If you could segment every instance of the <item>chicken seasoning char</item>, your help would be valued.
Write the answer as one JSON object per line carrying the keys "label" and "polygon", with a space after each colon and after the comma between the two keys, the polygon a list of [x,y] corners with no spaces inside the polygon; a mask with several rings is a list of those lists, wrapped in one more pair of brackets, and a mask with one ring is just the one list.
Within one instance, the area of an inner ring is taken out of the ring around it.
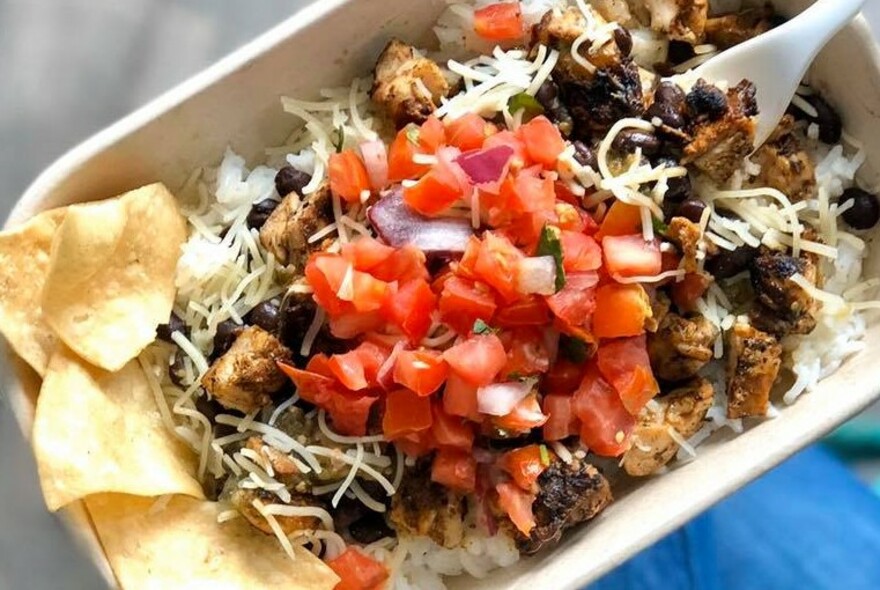
{"label": "chicken seasoning char", "polygon": [[[257,249],[277,265],[278,292],[214,328],[210,368],[201,376],[203,416],[210,424],[217,454],[209,476],[217,496],[258,529],[319,548],[343,580],[357,579],[357,571],[390,573],[374,564],[388,537],[426,538],[443,549],[461,548],[478,536],[506,535],[520,553],[533,553],[558,542],[565,530],[600,515],[621,479],[658,474],[678,455],[683,442],[739,419],[766,417],[781,375],[788,375],[787,344],[816,330],[825,303],[816,298],[836,245],[826,243],[825,218],[792,220],[820,197],[810,136],[834,136],[834,119],[793,108],[770,139],[755,152],[756,87],[746,79],[718,85],[686,75],[661,79],[706,51],[734,46],[780,23],[769,7],[709,18],[706,1],[626,2],[596,0],[587,15],[578,6],[561,6],[527,22],[519,2],[476,9],[472,37],[516,48],[480,62],[442,64],[400,39],[391,40],[379,57],[370,83],[355,82],[342,125],[312,143],[275,174],[275,194],[254,204],[245,223]],[[474,88],[502,70],[530,64],[528,92],[515,92],[496,105],[489,90]],[[636,28],[670,46],[659,62],[646,64]],[[174,315],[163,336],[180,344],[191,328]],[[180,384],[189,352],[183,347],[173,356],[172,379]],[[874,195],[849,193],[853,206],[876,210]],[[307,107],[289,100],[287,110],[311,118]],[[816,94],[806,98],[831,108]],[[394,131],[382,140],[382,124]]]}

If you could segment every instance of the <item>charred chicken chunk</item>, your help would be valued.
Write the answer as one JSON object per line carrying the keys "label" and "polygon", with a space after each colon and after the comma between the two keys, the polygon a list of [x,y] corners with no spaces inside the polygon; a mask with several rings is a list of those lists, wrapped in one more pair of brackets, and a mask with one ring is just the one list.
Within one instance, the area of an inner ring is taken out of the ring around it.
{"label": "charred chicken chunk", "polygon": [[683,266],[686,271],[692,273],[698,270],[697,254],[699,250],[699,246],[702,240],[703,233],[699,225],[683,217],[678,216],[671,219],[668,225],[668,235],[669,239],[678,245],[683,257]]}
{"label": "charred chicken chunk", "polygon": [[[273,494],[264,490],[237,489],[230,494],[230,500],[233,505],[251,525],[267,535],[274,534],[267,520],[254,505],[254,500],[258,500],[264,505],[283,503],[279,498]],[[299,531],[310,531],[322,528],[321,520],[312,516],[286,516],[274,515],[275,519],[284,533],[289,535]],[[283,504],[298,507],[318,507],[325,508],[315,496],[292,493],[290,502]]]}
{"label": "charred chicken chunk", "polygon": [[465,505],[463,497],[430,480],[430,464],[422,463],[405,475],[393,499],[389,519],[392,526],[400,535],[427,536],[446,548],[458,547],[462,542],[464,530],[463,517]]}
{"label": "charred chicken chunk", "polygon": [[757,108],[754,84],[745,80],[724,95],[719,93],[718,89],[700,80],[687,97],[689,115],[695,123],[692,132],[693,139],[685,146],[683,164],[691,164],[707,175],[718,184],[724,184],[741,165],[744,158],[751,153],[755,136]]}
{"label": "charred chicken chunk", "polygon": [[748,325],[738,323],[732,329],[729,337],[727,374],[728,382],[728,401],[727,416],[731,419],[766,415],[769,405],[769,397],[781,365],[782,348],[775,337]]}
{"label": "charred chicken chunk", "polygon": [[766,32],[774,27],[776,16],[770,4],[765,6],[748,8],[738,13],[720,16],[707,19],[705,25],[705,41],[722,49],[726,49],[741,43]]}
{"label": "charred chicken chunk", "polygon": [[648,335],[647,347],[652,369],[657,377],[665,381],[676,382],[692,377],[713,358],[713,347],[718,334],[717,328],[702,315],[686,318],[673,312],[665,316],[656,333]]}
{"label": "charred chicken chunk", "polygon": [[751,323],[759,329],[781,336],[788,334],[809,334],[816,327],[816,315],[820,304],[800,286],[790,279],[797,272],[813,285],[818,284],[818,268],[814,260],[807,257],[796,258],[780,252],[767,251],[760,254],[752,261],[750,269],[751,282],[755,293],[755,304],[750,314]]}
{"label": "charred chicken chunk", "polygon": [[649,13],[650,27],[654,30],[665,34],[672,40],[682,41],[695,45],[703,41],[708,13],[708,0],[640,0]]}
{"label": "charred chicken chunk", "polygon": [[755,186],[774,188],[784,193],[794,202],[814,198],[817,193],[817,184],[814,163],[793,133],[794,118],[787,114],[767,142],[758,149],[753,158],[761,167],[761,173],[751,182]]}
{"label": "charred chicken chunk", "polygon": [[261,328],[252,326],[241,331],[228,351],[215,361],[202,379],[202,385],[214,399],[227,408],[249,413],[266,406],[271,402],[270,396],[281,389],[288,381],[286,377],[277,367],[276,361],[289,361],[292,353],[276,338]]}
{"label": "charred chicken chunk", "polygon": [[306,196],[300,202],[300,195],[293,193],[287,195],[272,213],[260,229],[260,241],[265,248],[274,255],[279,264],[291,266],[301,272],[310,253],[323,249],[326,244],[322,242],[311,244],[307,241],[313,234],[333,222],[332,199],[329,184],[324,184],[313,193]]}
{"label": "charred chicken chunk", "polygon": [[441,98],[449,92],[449,86],[439,66],[433,61],[420,55],[415,48],[396,39],[392,39],[381,54],[377,62],[374,74],[375,80],[371,94],[373,101],[384,108],[398,129],[410,123],[420,123],[427,119],[435,110]]}
{"label": "charred chicken chunk", "polygon": [[682,438],[689,439],[701,428],[706,415],[713,402],[714,393],[712,386],[707,380],[698,377],[666,395],[655,398],[656,404],[653,410],[646,408],[642,411],[632,437],[632,446],[625,454],[623,460],[624,471],[633,476],[646,476],[652,474],[671,461],[678,451],[679,445],[670,433],[670,429],[674,429]]}
{"label": "charred chicken chunk", "polygon": [[663,291],[655,290],[650,295],[652,312],[651,317],[646,319],[645,324],[646,331],[650,333],[656,332],[669,312],[671,307],[671,302],[668,296]]}
{"label": "charred chicken chunk", "polygon": [[569,465],[557,459],[538,477],[539,492],[532,506],[536,524],[528,539],[518,532],[516,536],[517,545],[521,552],[532,555],[546,545],[552,545],[559,541],[564,530],[577,524],[591,519],[604,509],[613,499],[609,482],[594,466],[575,459]]}
{"label": "charred chicken chunk", "polygon": [[558,87],[560,96],[581,135],[602,134],[621,118],[641,115],[645,108],[639,68],[628,56],[632,39],[627,35],[615,35],[593,53],[587,52],[591,44],[585,43],[581,46],[579,56],[589,64],[587,68],[572,56],[571,50],[573,42],[587,30],[584,17],[577,8],[569,8],[563,11],[550,10],[533,29],[533,44],[542,44],[560,51],[560,56],[553,73],[553,78]]}

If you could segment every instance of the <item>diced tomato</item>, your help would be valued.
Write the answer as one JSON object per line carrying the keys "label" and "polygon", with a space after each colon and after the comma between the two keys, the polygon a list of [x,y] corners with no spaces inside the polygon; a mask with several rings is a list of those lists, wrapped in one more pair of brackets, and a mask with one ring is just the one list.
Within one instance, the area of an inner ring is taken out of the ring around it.
{"label": "diced tomato", "polygon": [[637,337],[616,339],[602,344],[597,353],[598,368],[602,375],[617,391],[626,409],[633,415],[637,415],[644,407],[659,391],[659,387],[653,375],[646,347],[646,336],[642,335]]}
{"label": "diced tomato", "polygon": [[502,375],[510,375],[529,376],[547,372],[550,366],[550,353],[544,341],[543,331],[535,328],[524,328],[503,334],[502,339],[507,350],[507,362],[502,370]]}
{"label": "diced tomato", "polygon": [[598,243],[592,238],[584,234],[570,231],[560,231],[560,237],[563,254],[563,267],[566,272],[581,272],[594,271],[600,268],[602,264],[602,252]]}
{"label": "diced tomato", "polygon": [[672,283],[671,294],[672,300],[681,311],[690,312],[696,310],[696,303],[705,293],[711,283],[711,278],[702,273],[687,273],[682,281]]}
{"label": "diced tomato", "polygon": [[554,210],[556,198],[553,179],[547,178],[541,178],[532,168],[522,171],[515,176],[513,184],[506,184],[501,187],[511,192],[507,197],[507,204],[517,211],[534,212],[542,211],[547,212]]}
{"label": "diced tomato", "polygon": [[476,481],[476,462],[470,453],[454,449],[447,449],[441,448],[436,454],[432,465],[431,480],[448,488],[462,492],[474,492]]}
{"label": "diced tomato", "polygon": [[383,433],[390,439],[395,439],[399,437],[429,429],[432,424],[432,415],[430,398],[420,396],[407,389],[400,389],[389,393],[386,398],[386,405],[383,420]]}
{"label": "diced tomato", "polygon": [[597,338],[615,338],[633,336],[637,336],[645,332],[645,321],[652,316],[652,310],[649,298],[643,287],[638,284],[625,284],[609,283],[598,288],[596,292],[596,308],[593,318],[592,331]]}
{"label": "diced tomato", "polygon": [[518,530],[527,538],[536,524],[532,508],[535,499],[535,495],[525,491],[513,482],[500,482],[495,487],[498,497],[499,506],[509,517]]}
{"label": "diced tomato", "polygon": [[395,252],[395,249],[380,242],[374,238],[365,236],[342,246],[341,256],[353,265],[355,270],[369,272],[386,260]]}
{"label": "diced tomato", "polygon": [[447,324],[460,334],[465,335],[471,332],[474,322],[479,319],[489,323],[497,307],[495,299],[489,289],[484,284],[457,277],[451,277],[445,282],[440,296],[439,305],[441,320]]}
{"label": "diced tomato", "polygon": [[598,455],[611,457],[618,456],[629,447],[629,439],[636,421],[624,406],[617,392],[600,374],[594,363],[590,363],[580,386],[572,398],[572,406],[575,414],[581,423],[580,433],[582,442],[592,451]]}
{"label": "diced tomato", "polygon": [[485,120],[476,113],[468,113],[454,120],[446,122],[446,134],[448,138],[448,144],[458,148],[463,152],[480,149],[486,139],[497,132],[497,127]]}
{"label": "diced tomato", "polygon": [[547,394],[572,394],[578,387],[583,377],[584,367],[583,363],[575,363],[565,358],[560,355],[550,370],[545,374],[541,384],[541,391]]}
{"label": "diced tomato", "polygon": [[[352,391],[359,391],[367,388],[371,385],[367,379],[365,363],[367,359],[367,355],[362,355],[358,349],[355,349],[342,354],[335,354],[331,356],[328,362],[328,366],[340,383],[346,388]],[[369,345],[375,349],[379,349],[374,344]]]}
{"label": "diced tomato", "polygon": [[347,313],[354,312],[354,307],[350,302],[341,300],[337,294],[338,290],[349,267],[349,263],[340,257],[330,254],[317,254],[310,257],[305,269],[305,274],[308,285],[313,288],[313,299],[332,317]]}
{"label": "diced tomato", "polygon": [[422,279],[414,279],[402,284],[397,291],[388,297],[381,311],[382,317],[402,331],[414,345],[426,336],[432,323],[432,315],[437,308],[437,298],[426,281]]}
{"label": "diced tomato", "polygon": [[653,276],[660,273],[662,266],[662,259],[658,241],[646,242],[641,234],[636,235],[618,236],[605,236],[602,241],[602,248],[605,260],[606,269],[611,276],[627,277],[642,276]]}
{"label": "diced tomato", "polygon": [[490,384],[507,362],[506,352],[500,339],[494,334],[485,334],[483,335],[476,335],[447,349],[443,354],[444,358],[454,372],[472,385],[483,386]]}
{"label": "diced tomato", "polygon": [[403,200],[414,210],[426,216],[436,216],[445,211],[457,200],[464,196],[458,181],[450,176],[439,173],[439,168],[435,167],[421,178],[415,185],[403,187]]}
{"label": "diced tomato", "polygon": [[543,438],[547,441],[557,441],[562,440],[578,433],[579,424],[572,407],[572,395],[565,395],[551,394],[544,397],[542,407],[544,414],[548,415],[548,420],[543,427]]}
{"label": "diced tomato", "polygon": [[426,266],[426,256],[418,247],[408,244],[396,249],[392,255],[372,269],[371,273],[375,278],[389,283],[395,281],[404,282],[417,279],[427,280],[429,276]]}
{"label": "diced tomato", "polygon": [[418,139],[420,146],[430,153],[436,152],[440,147],[446,143],[446,131],[443,123],[435,116],[431,114],[421,126],[419,130]]}
{"label": "diced tomato", "polygon": [[600,232],[602,236],[619,236],[636,234],[642,232],[641,215],[640,207],[628,204],[621,201],[615,201],[608,210],[601,224]]}
{"label": "diced tomato", "polygon": [[300,397],[306,401],[323,407],[338,390],[338,385],[334,377],[322,373],[326,370],[317,367],[316,359],[322,363],[326,362],[326,356],[318,354],[312,358],[306,371],[289,364],[282,362],[276,362],[277,366],[289,377],[296,387]]}
{"label": "diced tomato", "polygon": [[535,394],[531,394],[518,403],[516,407],[509,414],[497,418],[493,418],[492,422],[498,428],[511,432],[524,433],[536,428],[543,426],[549,418],[543,414]]}
{"label": "diced tomato", "polygon": [[595,308],[595,287],[598,280],[596,273],[571,273],[567,275],[565,287],[560,291],[546,299],[547,304],[554,315],[567,325],[574,326],[583,326],[591,317]]}
{"label": "diced tomato", "polygon": [[414,433],[403,436],[394,440],[394,445],[409,457],[417,458],[428,454],[436,448],[431,429],[427,429]]}
{"label": "diced tomato", "polygon": [[456,275],[473,280],[477,279],[475,268],[477,259],[479,255],[482,242],[475,236],[471,236],[468,241],[461,259],[453,265]]}
{"label": "diced tomato", "polygon": [[434,439],[439,447],[444,447],[457,448],[463,450],[471,450],[474,440],[474,431],[471,425],[467,423],[459,416],[451,415],[446,412],[441,404],[434,404],[433,409],[433,421],[432,430]]}
{"label": "diced tomato", "polygon": [[474,14],[474,29],[477,34],[485,39],[496,41],[506,41],[520,39],[524,33],[524,25],[519,2],[502,3],[492,4],[476,10]]}
{"label": "diced tomato", "polygon": [[342,339],[351,339],[368,332],[378,330],[384,326],[385,321],[380,313],[374,311],[365,313],[351,312],[329,317],[329,323],[330,331],[336,337]]}
{"label": "diced tomato", "polygon": [[377,590],[382,583],[389,578],[389,573],[381,563],[366,555],[357,548],[349,546],[342,554],[327,562],[328,566],[339,576],[340,580],[333,590]]}
{"label": "diced tomato", "polygon": [[529,445],[505,453],[501,458],[500,465],[522,489],[530,492],[537,493],[537,480],[550,464],[550,458],[549,451],[542,445]]}
{"label": "diced tomato", "polygon": [[419,139],[421,132],[415,125],[410,124],[399,131],[389,150],[389,181],[394,182],[400,182],[404,180],[419,178],[430,170],[430,165],[417,164],[413,160],[415,155],[425,153],[421,146]]}
{"label": "diced tomato", "polygon": [[368,173],[361,159],[354,150],[346,150],[340,153],[330,154],[328,173],[332,192],[350,203],[360,203],[362,191],[369,191],[371,187]]}
{"label": "diced tomato", "polygon": [[513,131],[504,130],[492,135],[485,140],[483,144],[483,149],[488,149],[502,145],[511,147],[515,152],[510,165],[510,170],[519,170],[531,164],[526,147],[517,135]]}
{"label": "diced tomato", "polygon": [[521,296],[516,290],[515,281],[519,261],[524,258],[524,254],[507,239],[492,232],[485,232],[481,247],[475,266],[475,271],[482,279],[496,290],[506,301],[513,301]]}
{"label": "diced tomato", "polygon": [[454,416],[467,418],[476,421],[480,420],[480,415],[478,411],[477,392],[478,386],[467,382],[467,381],[453,372],[450,372],[447,379],[443,394],[442,401],[444,412],[450,416]]}
{"label": "diced tomato", "polygon": [[511,328],[527,326],[543,326],[549,323],[550,319],[549,309],[544,299],[538,296],[530,296],[507,305],[504,305],[495,315],[493,322],[500,327],[505,328]]}
{"label": "diced tomato", "polygon": [[421,396],[427,396],[438,390],[444,382],[448,373],[448,366],[439,352],[426,350],[405,350],[399,352],[394,368],[394,381]]}
{"label": "diced tomato", "polygon": [[557,159],[565,148],[565,144],[558,127],[543,115],[535,118],[518,128],[517,134],[523,142],[531,160],[541,164],[548,169],[555,169]]}
{"label": "diced tomato", "polygon": [[308,361],[306,367],[306,371],[319,375],[333,379],[335,379],[335,377],[329,366],[329,356],[323,353],[316,353]]}
{"label": "diced tomato", "polygon": [[378,401],[378,397],[345,393],[339,393],[330,398],[329,402],[325,407],[330,416],[331,421],[335,430],[342,434],[350,436],[365,436],[367,429],[367,424],[372,406]]}

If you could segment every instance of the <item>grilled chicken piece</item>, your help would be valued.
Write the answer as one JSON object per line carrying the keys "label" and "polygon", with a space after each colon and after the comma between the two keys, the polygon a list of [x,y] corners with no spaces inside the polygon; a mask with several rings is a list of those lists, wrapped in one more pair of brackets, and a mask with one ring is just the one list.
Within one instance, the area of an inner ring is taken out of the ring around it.
{"label": "grilled chicken piece", "polygon": [[271,465],[277,479],[284,476],[299,475],[300,471],[290,455],[284,453],[264,443],[262,439],[258,437],[251,437],[245,442],[245,447],[263,457]]}
{"label": "grilled chicken piece", "polygon": [[673,217],[668,225],[668,236],[670,240],[677,244],[683,255],[683,267],[688,273],[698,272],[698,267],[697,254],[703,237],[703,233],[699,225],[683,217]]}
{"label": "grilled chicken piece", "polygon": [[414,469],[407,472],[393,497],[389,520],[391,525],[399,535],[427,536],[446,548],[457,548],[462,542],[464,531],[463,516],[466,502],[462,496],[448,490],[431,480],[429,463],[423,461]]}
{"label": "grilled chicken piece", "polygon": [[819,303],[802,288],[789,278],[798,273],[815,286],[819,280],[818,266],[814,260],[806,256],[797,258],[775,251],[764,251],[753,260],[750,267],[751,282],[756,295],[755,304],[750,314],[751,323],[759,329],[780,337],[789,334],[810,334],[815,328]]}
{"label": "grilled chicken piece", "polygon": [[272,213],[260,230],[260,241],[265,248],[274,255],[279,264],[292,266],[296,270],[301,272],[304,268],[309,254],[326,248],[333,239],[329,239],[309,245],[308,239],[316,232],[333,222],[332,198],[329,185],[325,183],[313,193],[306,196],[300,202],[300,195],[294,193],[287,195]]}
{"label": "grilled chicken piece", "polygon": [[768,409],[770,393],[775,382],[781,365],[782,348],[775,337],[746,324],[736,324],[731,331],[729,337],[727,374],[728,384],[728,400],[727,417],[732,419],[755,416],[765,416]]}
{"label": "grilled chicken piece", "polygon": [[675,382],[691,378],[713,358],[713,347],[718,334],[717,328],[702,315],[686,318],[674,313],[668,313],[661,323],[656,333],[648,335],[647,347],[652,369],[657,377],[664,381]]}
{"label": "grilled chicken piece", "polygon": [[665,34],[669,39],[682,41],[695,45],[703,42],[708,13],[708,0],[640,0],[649,13],[650,27],[654,30]]}
{"label": "grilled chicken piece", "polygon": [[227,408],[237,410],[247,414],[266,406],[271,402],[270,395],[280,390],[288,381],[286,377],[277,367],[276,361],[289,361],[292,353],[275,337],[261,328],[252,326],[241,331],[228,351],[216,360],[202,379],[202,385],[214,399]]}
{"label": "grilled chicken piece", "polygon": [[817,183],[814,163],[793,133],[795,119],[790,115],[786,115],[767,142],[757,150],[753,158],[761,167],[761,173],[750,183],[755,186],[776,188],[785,194],[794,202],[811,199],[817,195]]}
{"label": "grilled chicken piece", "polygon": [[640,477],[652,474],[670,462],[679,450],[678,442],[670,435],[670,429],[674,429],[682,438],[689,439],[702,427],[706,414],[713,404],[714,392],[711,384],[705,379],[698,377],[666,395],[655,398],[656,404],[654,411],[648,408],[643,409],[639,416],[639,421],[632,436],[632,446],[625,454],[623,460],[624,470],[630,475]]}
{"label": "grilled chicken piece", "polygon": [[669,312],[671,307],[671,302],[667,294],[662,291],[657,290],[653,290],[653,294],[649,291],[651,302],[652,313],[651,317],[646,319],[645,324],[646,331],[650,333],[656,332]]}
{"label": "grilled chicken piece", "polygon": [[623,26],[630,27],[630,25],[638,25],[638,23],[634,22],[634,18],[627,0],[592,0],[591,5],[606,21],[619,23]]}
{"label": "grilled chicken piece", "polygon": [[[553,73],[553,78],[559,88],[560,98],[570,112],[576,127],[583,134],[603,134],[621,118],[641,115],[645,108],[639,68],[627,55],[631,47],[626,47],[626,35],[614,35],[594,53],[588,53],[589,43],[581,45],[580,54],[591,66],[586,68],[572,57],[571,49],[573,42],[587,29],[583,14],[576,8],[570,7],[565,10],[550,10],[533,29],[533,45],[542,44],[560,51],[560,56]],[[624,49],[618,44],[620,39],[624,43]]]}
{"label": "grilled chicken piece", "polygon": [[[233,505],[252,526],[264,533],[270,535],[274,534],[267,520],[252,503],[257,499],[265,505],[276,504],[284,504],[277,496],[264,490],[236,489],[230,494],[230,500]],[[289,535],[298,531],[311,531],[321,528],[322,524],[319,518],[311,516],[286,516],[274,515],[275,519],[284,533]],[[327,508],[315,496],[293,493],[290,501],[284,505],[299,507],[314,507]]]}
{"label": "grilled chicken piece", "polygon": [[701,80],[688,96],[688,102],[691,116],[696,122],[692,131],[693,139],[685,146],[683,163],[693,165],[720,185],[725,183],[742,164],[742,160],[752,152],[756,126],[757,104],[755,98],[756,89],[752,83],[744,80],[737,86],[729,90],[726,96],[727,107],[721,113],[708,116],[701,112],[693,112],[691,105],[707,104],[713,106],[714,100],[705,100],[718,91]]}
{"label": "grilled chicken piece", "polygon": [[559,541],[564,530],[577,524],[591,519],[604,509],[613,499],[609,482],[594,466],[575,459],[569,465],[557,459],[538,477],[539,492],[532,506],[536,524],[528,538],[516,531],[516,543],[521,553],[530,554],[537,552],[544,546],[554,544]]}
{"label": "grilled chicken piece", "polygon": [[737,13],[707,19],[705,26],[705,42],[717,46],[723,50],[739,44],[768,31],[773,28],[776,17],[771,5],[767,4],[762,7],[749,8]]}
{"label": "grilled chicken piece", "polygon": [[392,39],[381,54],[376,65],[374,75],[375,79],[371,94],[373,101],[384,108],[398,129],[410,123],[420,123],[427,119],[435,110],[441,98],[449,93],[449,86],[439,66],[433,61],[420,55],[415,48],[396,39]]}

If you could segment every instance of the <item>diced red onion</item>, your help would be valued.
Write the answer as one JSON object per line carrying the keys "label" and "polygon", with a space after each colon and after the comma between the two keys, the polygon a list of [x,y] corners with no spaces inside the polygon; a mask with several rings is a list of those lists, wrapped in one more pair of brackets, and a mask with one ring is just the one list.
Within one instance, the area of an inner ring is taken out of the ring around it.
{"label": "diced red onion", "polygon": [[454,258],[462,255],[474,231],[468,219],[445,217],[429,218],[417,213],[404,202],[401,187],[396,187],[368,209],[368,217],[372,226],[385,243],[396,248],[411,244],[419,248],[431,259]]}
{"label": "diced red onion", "polygon": [[518,264],[517,275],[517,289],[520,293],[527,294],[553,295],[556,291],[556,262],[552,256],[542,256],[538,257],[529,257],[521,259]]}
{"label": "diced red onion", "polygon": [[510,146],[500,145],[489,149],[473,151],[459,155],[455,160],[468,177],[472,184],[488,192],[497,193],[503,180],[507,173],[509,166],[514,154],[514,150]]}
{"label": "diced red onion", "polygon": [[591,271],[586,272],[572,273],[566,273],[566,282],[565,289],[578,290],[586,290],[591,288],[598,284],[598,273]]}
{"label": "diced red onion", "polygon": [[377,191],[386,187],[388,183],[389,173],[389,168],[386,148],[384,142],[379,139],[365,142],[360,145],[360,149],[363,159],[370,181],[371,187]]}
{"label": "diced red onion", "polygon": [[532,390],[532,384],[521,382],[506,382],[489,385],[479,388],[477,393],[478,411],[483,414],[495,416],[503,416],[509,414],[521,400],[525,398]]}

